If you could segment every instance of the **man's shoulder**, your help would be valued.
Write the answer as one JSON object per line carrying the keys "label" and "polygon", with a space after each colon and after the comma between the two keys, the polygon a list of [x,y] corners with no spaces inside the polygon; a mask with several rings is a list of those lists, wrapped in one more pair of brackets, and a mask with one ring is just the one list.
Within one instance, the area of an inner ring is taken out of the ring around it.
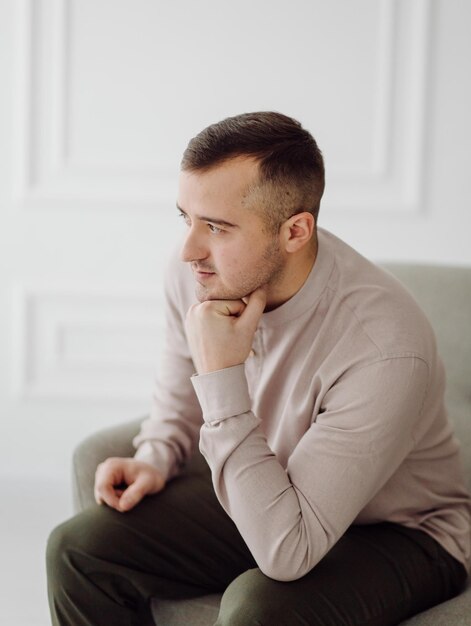
{"label": "man's shoulder", "polygon": [[333,269],[329,278],[328,286],[339,315],[350,319],[351,323],[357,325],[383,353],[403,351],[416,352],[430,357],[434,350],[435,341],[433,331],[427,318],[413,296],[400,281],[383,268],[370,261],[344,242],[325,230],[321,235],[321,245],[328,246],[334,258]]}

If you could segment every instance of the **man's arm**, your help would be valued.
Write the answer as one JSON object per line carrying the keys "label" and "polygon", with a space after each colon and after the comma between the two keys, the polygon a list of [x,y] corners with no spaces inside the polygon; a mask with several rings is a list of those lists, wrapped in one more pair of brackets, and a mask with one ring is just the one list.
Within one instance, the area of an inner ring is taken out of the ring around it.
{"label": "man's arm", "polygon": [[168,271],[165,289],[166,323],[165,342],[161,360],[160,371],[154,389],[150,417],[142,423],[140,432],[133,442],[136,449],[135,458],[156,467],[167,480],[178,474],[192,453],[197,444],[202,423],[202,412],[191,383],[191,377],[195,371],[184,328],[184,321],[181,311],[185,311],[188,305],[180,300],[182,296],[175,279],[175,274]]}
{"label": "man's arm", "polygon": [[277,580],[295,580],[310,571],[336,542],[396,470],[413,446],[413,434],[422,410],[429,377],[428,366],[421,358],[412,355],[380,358],[366,366],[351,369],[325,394],[322,410],[295,448],[285,470],[269,447],[258,417],[253,414],[241,355],[248,355],[250,342],[263,309],[256,303],[233,313],[237,307],[223,302],[207,302],[191,308],[187,316],[187,332],[195,363],[199,366],[199,375],[192,378],[203,412],[205,423],[201,431],[200,448],[211,467],[214,486],[220,502],[236,524],[262,571]]}
{"label": "man's arm", "polygon": [[201,409],[190,381],[194,368],[184,332],[184,322],[181,312],[188,308],[179,280],[181,276],[177,270],[182,265],[174,258],[166,273],[165,296],[166,333],[160,371],[154,392],[150,418],[143,422],[140,432],[133,442],[137,449],[134,458],[110,458],[98,467],[95,482],[95,497],[98,503],[103,502],[119,511],[127,511],[137,504],[145,495],[155,493],[163,488],[166,482],[179,472],[197,444],[202,421]]}
{"label": "man's arm", "polygon": [[197,377],[193,381],[203,408],[205,423],[201,432],[200,447],[211,468],[215,490],[219,500],[238,528],[261,570],[267,575],[278,580],[295,580],[310,571],[336,542],[396,470],[413,446],[414,429],[420,416],[428,377],[428,368],[420,358],[409,357],[386,359],[349,373],[333,387],[324,399],[323,410],[296,446],[284,470],[268,445],[259,420],[252,412],[243,365]]}

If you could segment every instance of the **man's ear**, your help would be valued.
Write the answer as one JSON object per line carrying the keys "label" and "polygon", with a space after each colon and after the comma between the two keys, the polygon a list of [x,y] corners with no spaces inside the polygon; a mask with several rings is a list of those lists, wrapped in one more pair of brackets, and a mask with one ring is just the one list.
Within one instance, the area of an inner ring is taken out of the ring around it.
{"label": "man's ear", "polygon": [[297,214],[296,214],[283,223],[281,230],[282,243],[286,252],[291,253],[296,252],[302,248],[311,241],[313,236],[315,233],[315,218],[310,212],[302,212]]}

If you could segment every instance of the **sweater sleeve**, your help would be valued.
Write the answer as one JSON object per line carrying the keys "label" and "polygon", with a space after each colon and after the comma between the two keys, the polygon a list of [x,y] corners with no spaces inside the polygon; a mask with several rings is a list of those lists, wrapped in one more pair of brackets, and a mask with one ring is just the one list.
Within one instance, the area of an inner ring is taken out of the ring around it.
{"label": "sweater sleeve", "polygon": [[412,448],[415,427],[420,416],[427,387],[428,367],[424,361],[414,356],[382,359],[344,374],[324,396],[321,410],[290,456],[286,469],[281,465],[268,445],[259,419],[250,409],[250,400],[243,365],[191,378],[203,410],[205,423],[201,430],[200,447],[211,468],[215,490],[221,503],[238,528],[261,570],[269,577],[282,581],[298,579],[311,570],[337,541],[361,511],[388,480]]}
{"label": "sweater sleeve", "polygon": [[167,481],[178,474],[193,451],[197,444],[202,421],[201,409],[190,380],[195,370],[188,347],[184,330],[184,320],[181,311],[186,308],[180,301],[180,292],[176,284],[174,272],[167,272],[171,279],[166,281],[165,292],[166,316],[166,328],[165,341],[160,370],[154,389],[150,417],[142,423],[140,433],[134,438],[133,443],[136,448],[135,458],[149,463],[158,469]]}

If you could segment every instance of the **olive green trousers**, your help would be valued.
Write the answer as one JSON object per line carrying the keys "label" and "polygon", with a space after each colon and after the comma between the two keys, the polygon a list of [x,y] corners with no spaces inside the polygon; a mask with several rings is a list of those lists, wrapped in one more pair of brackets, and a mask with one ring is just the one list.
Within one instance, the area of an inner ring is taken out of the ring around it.
{"label": "olive green trousers", "polygon": [[[234,524],[221,507],[214,493],[209,470],[203,458],[197,453],[183,474],[170,482],[161,493],[146,498],[130,512],[120,513],[107,507],[93,504],[91,483],[86,494],[78,494],[84,510],[55,529],[49,539],[47,551],[48,591],[53,626],[143,626],[152,625],[151,598],[185,598],[224,591],[217,626],[332,626],[353,625],[384,626],[398,624],[406,618],[454,596],[462,589],[466,578],[465,568],[425,533],[389,523],[366,526],[352,526],[315,568],[301,579],[291,582],[275,582],[261,572]],[[93,474],[99,458],[94,458],[90,469],[92,438],[82,445],[80,454],[75,459],[77,473]],[[113,429],[99,436],[106,444],[101,453],[109,457],[113,449],[113,438],[128,432],[128,449],[135,425]],[[115,455],[128,455],[121,444],[116,446]]]}

